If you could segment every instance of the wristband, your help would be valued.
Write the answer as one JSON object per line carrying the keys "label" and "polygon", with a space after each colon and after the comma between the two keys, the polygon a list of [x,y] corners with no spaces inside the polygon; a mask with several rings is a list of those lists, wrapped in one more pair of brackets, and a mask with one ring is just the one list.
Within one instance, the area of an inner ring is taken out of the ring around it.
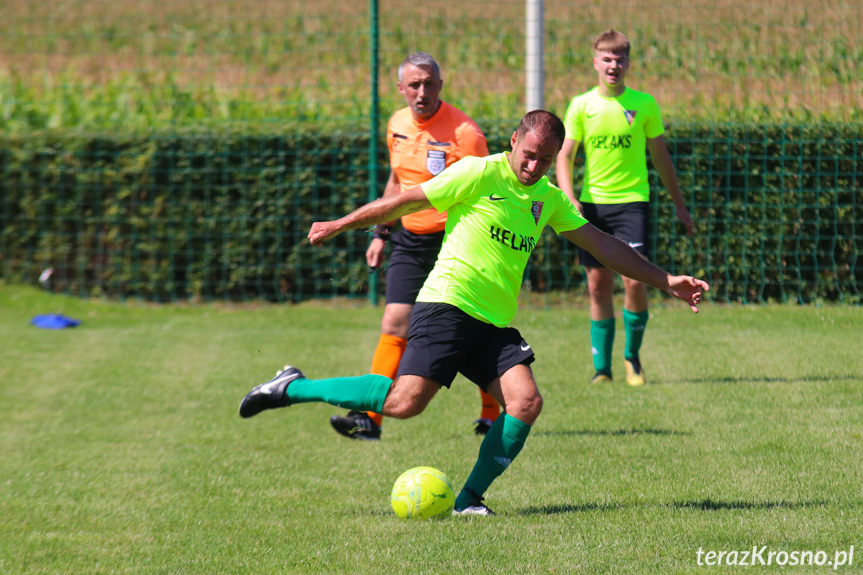
{"label": "wristband", "polygon": [[379,224],[375,226],[373,232],[373,236],[384,241],[389,241],[392,230],[392,226],[384,224]]}

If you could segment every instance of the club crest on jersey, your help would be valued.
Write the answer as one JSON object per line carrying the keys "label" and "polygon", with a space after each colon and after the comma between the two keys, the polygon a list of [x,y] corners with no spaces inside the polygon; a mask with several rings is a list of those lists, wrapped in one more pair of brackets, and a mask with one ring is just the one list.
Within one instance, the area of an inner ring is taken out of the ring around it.
{"label": "club crest on jersey", "polygon": [[630,126],[632,126],[633,123],[637,112],[636,110],[623,110],[625,116]]}
{"label": "club crest on jersey", "polygon": [[544,202],[537,201],[533,201],[532,204],[531,212],[534,218],[537,225],[538,225],[541,215]]}
{"label": "club crest on jersey", "polygon": [[431,175],[436,176],[446,168],[446,152],[439,150],[428,150],[426,166]]}

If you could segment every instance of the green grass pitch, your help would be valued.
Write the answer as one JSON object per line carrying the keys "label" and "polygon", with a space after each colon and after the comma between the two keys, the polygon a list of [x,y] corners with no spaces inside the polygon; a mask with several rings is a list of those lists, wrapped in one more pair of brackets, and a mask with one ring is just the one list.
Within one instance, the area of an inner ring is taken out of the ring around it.
{"label": "green grass pitch", "polygon": [[[290,361],[312,378],[366,373],[376,339],[381,311],[359,303],[170,306],[78,300],[0,284],[0,573],[9,574],[558,573],[666,574],[717,571],[698,564],[697,551],[740,551],[763,545],[776,552],[834,552],[858,547],[854,562],[838,571],[859,573],[863,564],[863,361],[863,317],[860,307],[725,306],[706,304],[698,316],[675,304],[654,305],[642,357],[650,385],[631,390],[622,383],[622,326],[616,344],[615,385],[591,386],[587,308],[579,305],[523,309],[514,323],[537,351],[535,371],[546,405],[520,457],[486,494],[495,518],[451,518],[443,522],[400,522],[390,510],[389,492],[396,477],[411,466],[430,465],[445,471],[458,490],[472,468],[480,441],[470,429],[480,410],[476,389],[461,377],[421,415],[409,421],[386,420],[381,443],[351,442],[330,430],[327,419],[342,410],[325,405],[302,405],[241,420],[235,411],[244,393]],[[51,332],[28,325],[31,316],[60,312],[83,321],[79,328]],[[829,567],[788,567],[781,572],[829,572]],[[775,565],[752,572],[779,572]]]}

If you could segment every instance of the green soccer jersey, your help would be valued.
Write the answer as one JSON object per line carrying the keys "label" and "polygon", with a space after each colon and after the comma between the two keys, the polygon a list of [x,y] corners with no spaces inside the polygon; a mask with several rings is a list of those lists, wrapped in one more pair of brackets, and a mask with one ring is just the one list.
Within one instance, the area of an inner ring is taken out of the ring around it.
{"label": "green soccer jersey", "polygon": [[664,133],[659,107],[651,95],[628,88],[617,98],[607,98],[600,95],[595,88],[572,99],[565,116],[566,137],[583,143],[586,159],[582,189],[579,199],[585,202],[601,204],[615,204],[629,202],[649,201],[649,187],[646,160],[646,140],[660,136]]}
{"label": "green soccer jersey", "polygon": [[516,314],[518,296],[528,259],[547,224],[558,234],[578,228],[586,223],[562,191],[544,177],[533,186],[525,187],[518,181],[509,164],[507,154],[501,153],[483,158],[466,157],[421,186],[434,208],[447,212],[445,238],[435,266],[418,295],[417,301],[446,303],[456,306],[471,316],[499,327],[507,326]]}

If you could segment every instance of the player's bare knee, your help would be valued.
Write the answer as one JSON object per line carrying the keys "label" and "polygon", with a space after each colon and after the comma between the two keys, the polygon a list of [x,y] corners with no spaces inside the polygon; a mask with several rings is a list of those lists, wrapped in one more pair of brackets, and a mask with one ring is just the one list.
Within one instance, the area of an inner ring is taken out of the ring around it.
{"label": "player's bare knee", "polygon": [[386,405],[386,415],[396,419],[408,419],[416,416],[422,413],[428,404],[414,398],[406,400],[398,401],[394,402],[390,405]]}
{"label": "player's bare knee", "polygon": [[542,410],[544,403],[542,396],[538,393],[528,399],[526,404],[526,408],[527,412],[531,414],[534,419],[539,416]]}
{"label": "player's bare knee", "polygon": [[528,395],[511,400],[507,405],[507,413],[524,422],[532,425],[542,411],[544,401],[540,394],[538,393]]}
{"label": "player's bare knee", "polygon": [[383,415],[398,419],[406,419],[411,418],[422,413],[433,398],[439,387],[432,381],[412,376],[404,376],[396,379],[389,392],[383,406]]}
{"label": "player's bare knee", "polygon": [[409,326],[410,316],[409,309],[406,314],[402,309],[395,310],[387,309],[381,321],[381,333],[406,339],[409,331]]}
{"label": "player's bare knee", "polygon": [[590,296],[594,301],[603,302],[612,299],[613,295],[614,285],[613,281],[609,282],[601,280],[600,281],[590,282],[588,286],[588,291]]}
{"label": "player's bare knee", "polygon": [[625,290],[628,291],[639,291],[643,290],[646,291],[646,285],[639,281],[624,276],[622,277]]}
{"label": "player's bare knee", "polygon": [[589,295],[592,300],[597,301],[604,301],[607,296],[607,290],[604,285],[593,285],[589,286]]}
{"label": "player's bare knee", "polygon": [[385,320],[381,322],[381,333],[391,336],[398,337],[405,339],[407,335],[403,330],[392,324],[385,321]]}

